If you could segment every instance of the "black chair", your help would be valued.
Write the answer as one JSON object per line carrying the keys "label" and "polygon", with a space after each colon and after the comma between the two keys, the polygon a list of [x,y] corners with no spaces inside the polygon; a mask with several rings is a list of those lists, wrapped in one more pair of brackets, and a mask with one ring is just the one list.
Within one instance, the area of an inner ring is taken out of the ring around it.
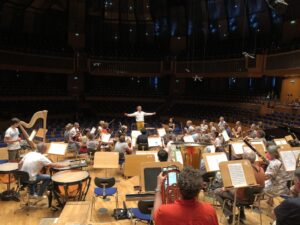
{"label": "black chair", "polygon": [[140,200],[138,203],[138,208],[133,208],[129,209],[132,215],[136,218],[135,223],[135,224],[138,222],[143,222],[149,224],[153,224],[152,215],[151,217],[153,206],[154,208],[154,201],[152,200]]}
{"label": "black chair", "polygon": [[[94,190],[94,194],[92,202],[92,211],[95,206],[95,203],[96,197],[102,197],[104,201],[105,199],[106,201],[110,200],[106,197],[115,195],[116,204],[116,208],[118,208],[118,193],[117,188],[113,187],[115,184],[115,178],[111,177],[112,178],[100,178],[96,177],[94,180],[96,187]],[[104,209],[100,209],[100,211],[107,211],[107,210],[103,208]]]}

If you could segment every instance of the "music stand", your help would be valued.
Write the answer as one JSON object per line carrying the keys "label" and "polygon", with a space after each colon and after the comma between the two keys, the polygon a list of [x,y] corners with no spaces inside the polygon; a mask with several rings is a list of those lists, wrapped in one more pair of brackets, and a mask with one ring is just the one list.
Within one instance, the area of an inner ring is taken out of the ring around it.
{"label": "music stand", "polygon": [[141,164],[145,162],[155,162],[155,158],[154,155],[125,155],[124,171],[124,175],[125,177],[140,176],[140,172]]}
{"label": "music stand", "polygon": [[253,186],[257,186],[257,185],[254,173],[251,164],[249,160],[237,160],[233,161],[222,162],[219,164],[222,180],[223,178],[223,183],[225,188],[233,188],[234,192],[234,197],[232,213],[233,213],[233,223],[234,225],[236,220],[235,215],[237,196],[237,192],[238,188],[244,188]]}
{"label": "music stand", "polygon": [[286,171],[288,172],[293,171],[295,171],[297,167],[297,161],[300,155],[300,148],[295,147],[297,148],[285,149],[279,149],[279,153]]}
{"label": "music stand", "polygon": [[58,157],[61,156],[65,156],[68,145],[67,143],[50,143],[49,150],[48,148],[48,153],[49,155],[53,155],[57,157],[57,161],[58,161]]}
{"label": "music stand", "polygon": [[94,156],[94,161],[93,168],[96,169],[105,169],[105,175],[107,178],[107,169],[114,169],[119,168],[119,153],[117,152],[96,152]]}
{"label": "music stand", "polygon": [[153,155],[155,159],[155,162],[159,162],[158,155],[157,156],[158,151],[136,151],[136,155]]}
{"label": "music stand", "polygon": [[226,153],[222,152],[218,152],[216,153],[205,153],[203,154],[203,158],[205,165],[206,171],[209,172],[215,172],[220,170],[219,165],[220,162],[228,161],[228,159]]}

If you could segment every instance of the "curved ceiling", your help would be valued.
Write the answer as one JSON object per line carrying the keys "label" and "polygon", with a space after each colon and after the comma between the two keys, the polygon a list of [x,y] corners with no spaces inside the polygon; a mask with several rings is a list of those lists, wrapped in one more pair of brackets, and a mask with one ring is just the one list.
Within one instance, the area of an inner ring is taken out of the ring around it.
{"label": "curved ceiling", "polygon": [[273,51],[282,51],[296,47],[300,42],[300,0],[285,0],[290,5],[275,4],[273,0],[0,0],[0,40],[1,46],[10,45],[14,47],[52,49],[56,51],[63,51],[70,47],[96,55],[116,57],[175,57],[184,59],[229,57],[240,56],[243,51],[254,53]]}

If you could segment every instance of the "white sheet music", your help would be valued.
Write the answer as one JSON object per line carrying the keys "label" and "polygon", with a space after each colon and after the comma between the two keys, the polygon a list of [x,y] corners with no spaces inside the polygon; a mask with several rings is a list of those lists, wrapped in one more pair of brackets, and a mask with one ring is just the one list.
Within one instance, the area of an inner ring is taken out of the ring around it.
{"label": "white sheet music", "polygon": [[194,140],[192,136],[191,135],[187,135],[183,137],[184,142],[194,142]]}
{"label": "white sheet music", "polygon": [[231,182],[234,187],[243,187],[247,186],[247,183],[243,167],[241,163],[235,163],[233,164],[228,164],[229,174],[230,174]]}
{"label": "white sheet music", "polygon": [[48,150],[48,154],[61,155],[65,155],[66,150],[68,145],[67,143],[50,143],[50,146]]}
{"label": "white sheet music", "polygon": [[148,137],[148,145],[149,147],[153,147],[162,146],[162,142],[160,137]]}
{"label": "white sheet music", "polygon": [[182,151],[175,151],[175,158],[176,162],[178,162],[182,164],[183,164],[183,158],[181,152]]}
{"label": "white sheet music", "polygon": [[33,140],[36,135],[37,131],[35,130],[33,130],[30,135],[29,138],[30,141],[34,141]]}
{"label": "white sheet music", "polygon": [[296,159],[294,154],[293,151],[280,151],[280,155],[284,166],[287,172],[288,171],[295,171],[296,165]]}
{"label": "white sheet music", "polygon": [[235,142],[237,143],[232,143],[232,146],[234,154],[239,155],[244,153],[244,149],[243,147],[244,143],[242,142]]}
{"label": "white sheet music", "polygon": [[96,130],[96,129],[97,128],[93,127],[90,132],[92,134],[94,134]]}
{"label": "white sheet music", "polygon": [[112,134],[102,134],[101,137],[101,141],[105,143],[108,143],[110,139],[111,135]]}
{"label": "white sheet music", "polygon": [[158,134],[161,138],[162,137],[166,135],[166,132],[165,128],[160,128],[158,129],[157,130]]}
{"label": "white sheet music", "polygon": [[222,135],[224,139],[225,143],[226,142],[230,140],[230,136],[229,138],[227,131],[225,129],[222,133]]}
{"label": "white sheet music", "polygon": [[219,165],[220,162],[228,161],[227,157],[225,153],[219,153],[221,154],[213,155],[207,155],[206,158],[209,169],[209,171],[218,171],[220,170]]}
{"label": "white sheet music", "polygon": [[300,150],[293,150],[294,155],[297,161],[298,158],[299,153],[300,155]]}
{"label": "white sheet music", "polygon": [[132,130],[131,135],[132,139],[135,138],[137,138],[140,134],[141,136],[141,132],[138,130]]}
{"label": "white sheet music", "polygon": [[279,140],[274,140],[275,144],[278,145],[287,145],[288,144],[286,140],[284,139],[277,139]]}
{"label": "white sheet music", "polygon": [[137,138],[133,137],[132,140],[132,141],[131,143],[134,148],[136,145]]}

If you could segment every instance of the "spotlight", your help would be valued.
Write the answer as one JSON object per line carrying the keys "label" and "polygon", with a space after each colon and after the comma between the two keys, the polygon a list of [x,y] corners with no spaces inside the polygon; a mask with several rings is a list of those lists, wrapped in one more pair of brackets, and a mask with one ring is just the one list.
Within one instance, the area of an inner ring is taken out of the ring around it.
{"label": "spotlight", "polygon": [[189,73],[190,71],[190,69],[189,68],[185,68],[185,71]]}
{"label": "spotlight", "polygon": [[200,76],[196,75],[193,77],[194,81],[194,82],[198,82],[196,81],[202,82],[203,78],[203,76],[199,77]]}
{"label": "spotlight", "polygon": [[269,7],[270,8],[274,10],[275,10],[275,8],[281,4],[282,5],[288,6],[289,4],[284,0],[265,0]]}

